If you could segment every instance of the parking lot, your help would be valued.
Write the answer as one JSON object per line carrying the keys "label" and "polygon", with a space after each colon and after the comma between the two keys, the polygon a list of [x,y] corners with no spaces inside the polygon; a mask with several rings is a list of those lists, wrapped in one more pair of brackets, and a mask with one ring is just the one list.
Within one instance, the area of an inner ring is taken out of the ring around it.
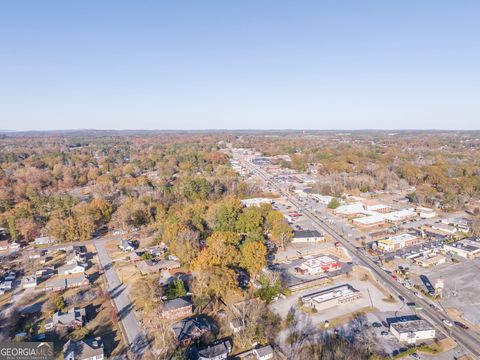
{"label": "parking lot", "polygon": [[462,259],[457,263],[453,263],[449,261],[445,264],[432,268],[422,269],[424,275],[428,277],[433,284],[437,279],[443,279],[445,284],[444,292],[443,293],[444,297],[440,302],[444,308],[455,308],[459,310],[462,318],[475,325],[480,326],[480,299],[478,291],[480,287],[480,258],[467,260]]}

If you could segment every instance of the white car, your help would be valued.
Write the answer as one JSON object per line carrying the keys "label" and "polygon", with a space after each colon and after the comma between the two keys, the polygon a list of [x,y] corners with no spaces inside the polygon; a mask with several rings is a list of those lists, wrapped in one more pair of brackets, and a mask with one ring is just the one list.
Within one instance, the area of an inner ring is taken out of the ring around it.
{"label": "white car", "polygon": [[453,326],[452,322],[448,321],[450,320],[444,319],[442,321],[444,324],[445,325],[449,327],[452,327]]}

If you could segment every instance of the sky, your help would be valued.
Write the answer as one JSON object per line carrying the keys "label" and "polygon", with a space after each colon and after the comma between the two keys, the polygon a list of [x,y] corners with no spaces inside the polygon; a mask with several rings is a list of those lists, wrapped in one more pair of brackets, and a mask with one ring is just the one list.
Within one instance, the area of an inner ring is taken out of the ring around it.
{"label": "sky", "polygon": [[77,129],[415,129],[480,129],[480,1],[411,0],[399,1],[342,0],[290,1],[277,0],[113,1],[75,1],[24,0],[0,2],[0,129],[28,130]]}

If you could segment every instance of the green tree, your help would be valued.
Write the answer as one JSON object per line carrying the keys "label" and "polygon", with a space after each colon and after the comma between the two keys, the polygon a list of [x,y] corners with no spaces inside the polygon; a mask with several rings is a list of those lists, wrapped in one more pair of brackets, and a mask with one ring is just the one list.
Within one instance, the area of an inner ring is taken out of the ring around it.
{"label": "green tree", "polygon": [[169,284],[168,288],[165,295],[169,300],[172,299],[184,296],[187,294],[184,284],[182,280],[177,278]]}
{"label": "green tree", "polygon": [[328,204],[327,207],[330,209],[335,209],[339,207],[340,206],[340,202],[335,198],[332,198]]}

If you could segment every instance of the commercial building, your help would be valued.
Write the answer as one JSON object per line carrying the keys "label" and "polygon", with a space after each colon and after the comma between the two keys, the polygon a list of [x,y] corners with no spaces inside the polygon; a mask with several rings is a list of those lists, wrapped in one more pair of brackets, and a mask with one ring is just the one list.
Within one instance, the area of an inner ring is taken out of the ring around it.
{"label": "commercial building", "polygon": [[299,231],[294,231],[294,235],[291,242],[294,243],[306,243],[317,242],[321,242],[325,240],[325,238],[319,231],[315,230],[303,230]]}
{"label": "commercial building", "polygon": [[385,220],[382,216],[374,215],[370,215],[372,216],[367,216],[353,219],[353,223],[358,226],[364,228],[377,226],[385,224]]}
{"label": "commercial building", "polygon": [[298,272],[311,275],[315,275],[319,274],[333,271],[341,269],[341,264],[336,260],[327,256],[318,257],[306,260],[301,266],[296,268]]}
{"label": "commercial building", "polygon": [[334,210],[334,213],[338,215],[342,215],[347,216],[364,214],[365,210],[363,204],[360,202],[354,202],[356,203],[342,205],[338,207]]}
{"label": "commercial building", "polygon": [[439,254],[434,254],[436,255],[430,256],[420,257],[416,259],[415,260],[417,264],[423,267],[431,267],[440,265],[445,263],[446,261],[446,257]]}
{"label": "commercial building", "polygon": [[389,252],[415,245],[421,242],[421,240],[418,236],[407,233],[403,234],[387,238],[388,239],[378,241],[377,244],[379,250],[383,252]]}
{"label": "commercial building", "polygon": [[250,198],[252,199],[247,199],[241,200],[241,202],[244,206],[248,207],[253,206],[259,206],[263,204],[269,204],[273,203],[273,199],[267,198]]}
{"label": "commercial building", "polygon": [[429,323],[424,320],[420,319],[410,320],[394,322],[390,323],[390,331],[394,337],[398,339],[401,343],[413,344],[427,340],[434,339],[436,335],[435,329]]}
{"label": "commercial building", "polygon": [[458,231],[458,229],[454,226],[442,223],[440,223],[432,225],[432,229],[437,230],[445,234],[452,235],[456,234]]}
{"label": "commercial building", "polygon": [[416,210],[418,214],[421,218],[426,219],[433,218],[437,216],[437,214],[433,209],[424,207],[417,207]]}
{"label": "commercial building", "polygon": [[345,284],[329,288],[316,292],[306,295],[301,297],[301,300],[304,305],[309,306],[315,308],[321,304],[329,303],[336,304],[340,304],[352,301],[358,299],[362,296],[360,292],[348,284]]}
{"label": "commercial building", "polygon": [[448,244],[444,244],[444,251],[450,253],[460,256],[467,259],[476,257],[480,255],[480,238],[476,237],[472,237],[464,239]]}
{"label": "commercial building", "polygon": [[441,219],[440,223],[452,226],[456,228],[458,232],[463,232],[467,233],[470,232],[470,222],[466,219],[459,217],[450,217],[452,218],[447,218]]}
{"label": "commercial building", "polygon": [[412,209],[404,209],[402,210],[396,211],[385,214],[384,213],[384,218],[386,222],[394,224],[397,224],[406,221],[415,219],[418,216],[416,212]]}

